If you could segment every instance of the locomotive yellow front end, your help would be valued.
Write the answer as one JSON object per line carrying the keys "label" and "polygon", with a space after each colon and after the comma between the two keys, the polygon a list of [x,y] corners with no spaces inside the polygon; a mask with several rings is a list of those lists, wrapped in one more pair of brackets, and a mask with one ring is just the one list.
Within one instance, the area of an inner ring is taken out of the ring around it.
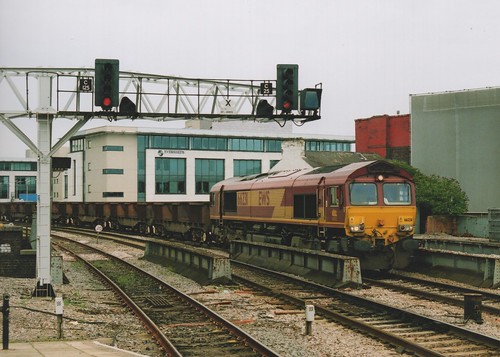
{"label": "locomotive yellow front end", "polygon": [[373,179],[369,176],[352,181],[348,186],[345,222],[345,234],[351,240],[350,248],[358,255],[362,256],[362,269],[377,269],[403,268],[409,265],[414,251],[418,246],[412,238],[415,230],[416,218],[416,210],[413,183],[398,176],[379,174]]}

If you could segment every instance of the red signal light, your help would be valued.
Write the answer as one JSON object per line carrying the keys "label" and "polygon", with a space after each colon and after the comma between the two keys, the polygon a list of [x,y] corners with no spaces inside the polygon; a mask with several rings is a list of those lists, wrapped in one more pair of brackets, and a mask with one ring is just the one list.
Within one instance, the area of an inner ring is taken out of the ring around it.
{"label": "red signal light", "polygon": [[111,98],[107,97],[104,97],[103,100],[102,106],[109,107],[107,106],[111,106]]}
{"label": "red signal light", "polygon": [[291,109],[292,105],[293,104],[289,101],[284,101],[282,107],[283,105],[283,109],[286,110],[287,110]]}

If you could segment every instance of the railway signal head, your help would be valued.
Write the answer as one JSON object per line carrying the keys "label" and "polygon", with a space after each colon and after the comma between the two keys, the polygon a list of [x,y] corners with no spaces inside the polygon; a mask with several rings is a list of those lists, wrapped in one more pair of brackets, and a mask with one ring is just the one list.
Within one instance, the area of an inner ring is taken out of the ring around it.
{"label": "railway signal head", "polygon": [[119,60],[113,59],[95,59],[95,105],[100,107],[104,110],[109,111],[111,108],[119,105]]}
{"label": "railway signal head", "polygon": [[298,64],[277,64],[277,84],[276,95],[277,109],[282,111],[288,113],[292,110],[298,109]]}
{"label": "railway signal head", "polygon": [[322,88],[305,88],[300,93],[300,110],[316,110],[320,108],[321,104],[321,100]]}

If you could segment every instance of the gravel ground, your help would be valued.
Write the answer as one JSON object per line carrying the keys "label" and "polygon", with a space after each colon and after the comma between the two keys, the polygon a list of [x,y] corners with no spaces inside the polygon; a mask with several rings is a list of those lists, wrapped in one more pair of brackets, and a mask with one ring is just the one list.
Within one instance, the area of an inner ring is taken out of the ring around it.
{"label": "gravel ground", "polygon": [[[312,335],[306,335],[304,312],[294,310],[272,298],[242,290],[239,286],[219,285],[202,286],[163,267],[142,259],[143,251],[100,240],[99,247],[127,260],[156,275],[165,281],[204,303],[208,304],[221,315],[258,338],[282,356],[392,356],[400,355],[380,342],[321,319],[314,321]],[[55,287],[57,295],[64,298],[64,311],[63,338],[69,340],[99,340],[117,347],[150,356],[162,356],[161,352],[144,331],[137,318],[132,315],[79,263],[64,255],[64,272],[71,283]],[[57,340],[58,336],[55,316],[48,314],[55,311],[54,300],[43,298],[31,298],[30,294],[35,285],[34,279],[19,279],[0,277],[0,294],[9,294],[11,307],[10,320],[10,342]],[[437,313],[447,322],[460,323],[461,310],[439,311],[428,302],[405,297],[405,301],[400,301],[401,306],[422,314]],[[500,337],[499,321],[484,314],[485,324],[466,323],[468,328],[473,327],[486,334]],[[374,288],[352,291],[379,300],[393,301],[398,300],[386,290]]]}

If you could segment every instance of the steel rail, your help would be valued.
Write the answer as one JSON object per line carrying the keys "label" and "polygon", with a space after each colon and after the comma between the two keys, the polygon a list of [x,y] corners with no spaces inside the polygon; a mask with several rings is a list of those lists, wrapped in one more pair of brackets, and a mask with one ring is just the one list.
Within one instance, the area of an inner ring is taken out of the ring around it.
{"label": "steel rail", "polygon": [[94,274],[102,281],[110,287],[113,291],[133,312],[142,321],[153,337],[167,354],[168,356],[175,357],[181,357],[182,355],[168,339],[154,322],[144,313],[142,309],[137,306],[127,294],[117,285],[102,272],[88,261],[79,255],[55,242],[51,243],[66,251],[77,258],[85,264],[91,271]]}
{"label": "steel rail", "polygon": [[219,325],[223,326],[244,344],[258,353],[263,356],[270,357],[277,357],[281,356],[244,331],[204,305],[163,281],[131,263],[130,263],[102,250],[68,238],[52,235],[64,240],[67,240],[103,255],[111,259],[119,260],[122,263],[128,267],[148,276],[160,285],[165,286],[169,289],[176,292],[177,295],[190,305],[210,318]]}
{"label": "steel rail", "polygon": [[[424,325],[434,326],[437,331],[446,331],[450,333],[454,333],[476,343],[481,343],[492,348],[500,349],[500,341],[496,338],[472,331],[444,322],[440,321],[415,313],[410,312],[378,302],[374,300],[358,296],[306,280],[248,264],[232,260],[231,263],[235,265],[239,265],[274,275],[287,280],[299,282],[302,287],[307,286],[316,290],[323,291],[331,296],[350,299],[363,306],[389,312],[391,315],[404,316],[407,320],[414,321],[420,321]],[[347,316],[328,309],[315,306],[315,309],[325,316],[332,318],[334,320],[353,326],[367,333],[372,336],[376,337],[412,352],[420,356],[443,356],[438,352],[427,348],[423,346],[385,331],[383,331],[362,321]],[[307,300],[295,297],[285,292],[259,284],[244,277],[240,276],[233,272],[231,277],[235,280],[240,280],[258,288],[280,297],[296,305],[304,306]]]}
{"label": "steel rail", "polygon": [[[364,283],[373,286],[377,286],[396,291],[400,291],[419,297],[434,301],[440,301],[452,305],[462,307],[464,304],[464,299],[445,295],[430,291],[421,290],[414,287],[404,286],[397,283],[377,280],[364,277],[363,280]],[[447,289],[447,292],[478,293],[498,302],[500,298],[500,295],[484,292],[480,290],[470,289],[466,288],[462,289],[458,287],[440,283],[434,284],[434,282],[419,279],[418,283],[416,280],[413,282],[423,285],[427,285],[433,287],[437,287],[441,289]],[[481,309],[486,312],[496,315],[500,315],[500,307],[497,307],[486,304],[482,304]],[[396,278],[411,282],[414,279],[407,279],[403,276]]]}

